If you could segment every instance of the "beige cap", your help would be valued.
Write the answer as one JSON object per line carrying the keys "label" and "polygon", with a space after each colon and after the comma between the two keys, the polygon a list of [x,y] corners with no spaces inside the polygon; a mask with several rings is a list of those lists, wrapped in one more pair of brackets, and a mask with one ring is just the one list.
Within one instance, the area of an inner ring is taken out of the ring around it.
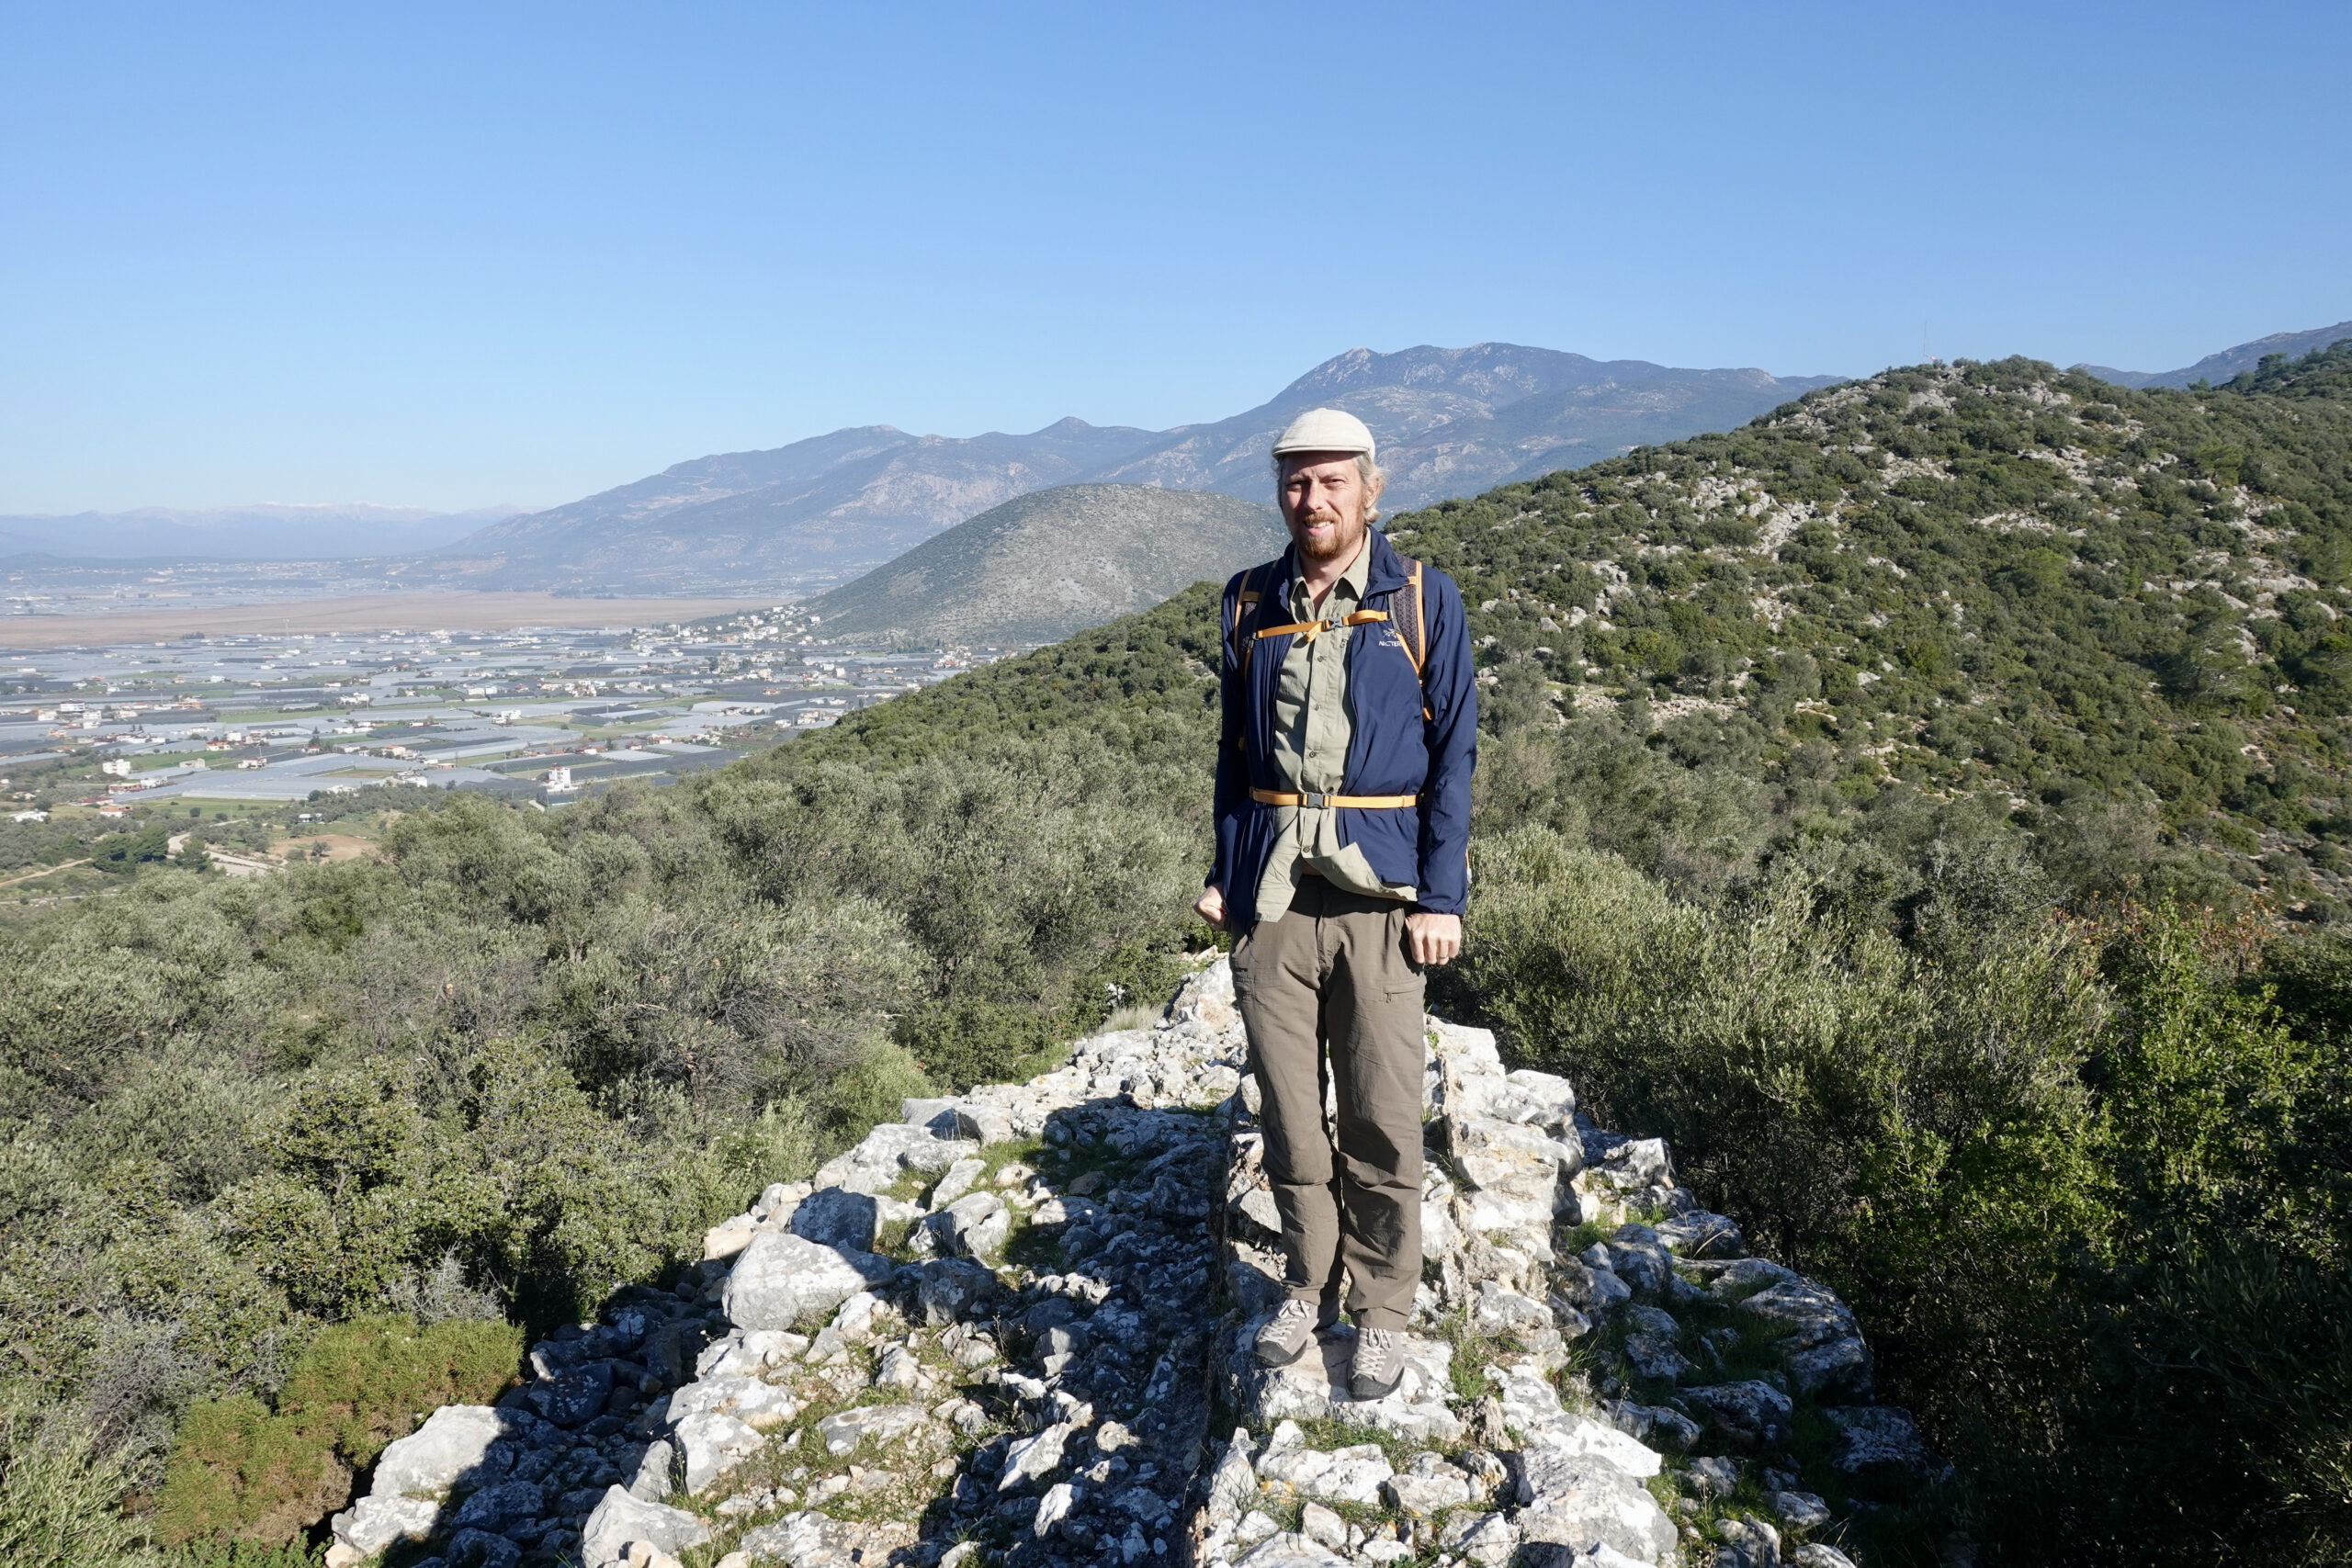
{"label": "beige cap", "polygon": [[1272,450],[1275,457],[1300,452],[1326,452],[1357,454],[1369,457],[1375,454],[1375,442],[1368,428],[1352,414],[1332,408],[1317,408],[1302,413],[1278,436]]}

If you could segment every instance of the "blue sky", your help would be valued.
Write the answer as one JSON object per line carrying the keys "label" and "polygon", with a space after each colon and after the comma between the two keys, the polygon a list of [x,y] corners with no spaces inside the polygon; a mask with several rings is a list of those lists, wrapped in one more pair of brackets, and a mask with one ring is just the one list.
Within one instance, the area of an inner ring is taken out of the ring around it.
{"label": "blue sky", "polygon": [[771,446],[855,423],[961,434],[1080,418],[1157,427],[1237,412],[1338,351],[1498,340],[1677,364],[1858,374],[1932,353],[2169,368],[2246,338],[2352,318],[2352,123],[2343,115],[2352,7],[2274,6],[119,6],[0,0],[0,512],[361,500],[444,507],[555,503],[709,451]]}

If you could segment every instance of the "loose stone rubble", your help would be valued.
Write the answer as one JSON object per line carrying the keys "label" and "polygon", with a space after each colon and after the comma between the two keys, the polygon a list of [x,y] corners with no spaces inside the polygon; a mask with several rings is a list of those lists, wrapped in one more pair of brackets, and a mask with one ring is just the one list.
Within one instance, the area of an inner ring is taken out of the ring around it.
{"label": "loose stone rubble", "polygon": [[[1228,968],[1219,962],[1189,979],[1159,1026],[1082,1040],[1066,1065],[1026,1083],[917,1101],[800,1184],[778,1184],[707,1236],[705,1261],[673,1290],[625,1289],[598,1316],[531,1348],[524,1382],[492,1407],[447,1406],[383,1453],[368,1494],[334,1519],[330,1568],[382,1559],[407,1568],[520,1568],[524,1564],[875,1565],[1287,1564],[1843,1564],[1873,1507],[1945,1474],[1903,1411],[1871,1404],[1871,1360],[1852,1314],[1827,1289],[1747,1253],[1738,1229],[1677,1184],[1667,1147],[1591,1127],[1565,1078],[1504,1068],[1489,1033],[1430,1021],[1424,1267],[1401,1387],[1376,1403],[1349,1397],[1345,1327],[1290,1369],[1259,1367],[1250,1343],[1280,1296],[1275,1218]],[[1812,1472],[1792,1457],[1801,1422],[1819,1438]]]}

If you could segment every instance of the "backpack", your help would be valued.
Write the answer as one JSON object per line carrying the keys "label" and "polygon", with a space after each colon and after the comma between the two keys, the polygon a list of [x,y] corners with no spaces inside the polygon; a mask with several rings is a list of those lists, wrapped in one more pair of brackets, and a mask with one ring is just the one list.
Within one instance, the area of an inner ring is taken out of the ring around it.
{"label": "backpack", "polygon": [[[1340,625],[1350,626],[1395,620],[1402,645],[1419,682],[1424,683],[1428,642],[1425,599],[1422,589],[1422,562],[1399,555],[1399,563],[1407,569],[1407,583],[1388,596],[1389,610],[1360,610],[1342,618]],[[1256,640],[1272,636],[1305,633],[1310,639],[1319,634],[1323,622],[1295,623],[1269,627],[1256,626],[1256,616],[1249,608],[1263,602],[1258,581],[1280,564],[1278,560],[1261,565],[1245,573],[1236,597],[1231,623],[1225,632],[1229,646],[1239,635],[1245,615],[1251,621],[1252,636],[1239,644],[1238,663],[1246,679]],[[1423,715],[1425,721],[1434,716],[1424,695]]]}

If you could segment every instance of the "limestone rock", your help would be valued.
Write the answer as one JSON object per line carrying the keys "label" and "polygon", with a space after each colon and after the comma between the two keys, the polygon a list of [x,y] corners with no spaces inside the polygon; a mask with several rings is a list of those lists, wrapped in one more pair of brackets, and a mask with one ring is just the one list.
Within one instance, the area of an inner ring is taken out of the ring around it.
{"label": "limestone rock", "polygon": [[1195,1023],[1208,1030],[1222,1030],[1239,1023],[1229,959],[1223,957],[1184,980],[1168,1007],[1168,1017],[1176,1023]]}
{"label": "limestone rock", "polygon": [[1716,1556],[1721,1568],[1781,1568],[1779,1531],[1751,1516],[1718,1519],[1715,1530],[1726,1549]]}
{"label": "limestone rock", "polygon": [[[1279,1433],[1255,1465],[1261,1480],[1286,1484],[1300,1496],[1321,1502],[1367,1506],[1376,1504],[1383,1485],[1394,1473],[1379,1444],[1357,1445],[1325,1452],[1297,1442],[1283,1445]],[[1296,1428],[1285,1422],[1284,1429],[1295,1435]]]}
{"label": "limestone rock", "polygon": [[1466,1478],[1443,1476],[1392,1475],[1382,1485],[1382,1497],[1391,1506],[1401,1512],[1421,1517],[1438,1517],[1450,1509],[1466,1505],[1471,1499],[1471,1487]]}
{"label": "limestone rock", "polygon": [[765,1446],[765,1436],[738,1417],[719,1411],[702,1411],[676,1422],[671,1438],[683,1458],[684,1480],[687,1492],[697,1496],[730,1469]]}
{"label": "limestone rock", "polygon": [[1716,1497],[1729,1497],[1737,1491],[1745,1467],[1744,1461],[1726,1456],[1710,1456],[1692,1460],[1686,1473],[1690,1485],[1699,1493]]}
{"label": "limestone rock", "polygon": [[817,1190],[797,1206],[789,1226],[793,1235],[822,1246],[867,1252],[873,1247],[881,1213],[876,1196],[841,1187],[827,1187]]}
{"label": "limestone rock", "polygon": [[1782,1332],[1786,1363],[1799,1390],[1809,1393],[1830,1392],[1852,1397],[1868,1397],[1871,1380],[1871,1359],[1853,1313],[1830,1292],[1813,1281],[1793,1278],[1779,1281],[1738,1303],[1738,1311],[1758,1317]]}
{"label": "limestone rock", "polygon": [[1002,1288],[995,1274],[985,1267],[962,1258],[928,1260],[922,1265],[917,1287],[919,1302],[926,1325],[942,1327],[973,1314],[976,1310],[1000,1294]]}
{"label": "limestone rock", "polygon": [[1499,1512],[1470,1515],[1456,1514],[1438,1534],[1441,1550],[1487,1568],[1500,1568],[1513,1561],[1522,1542],[1519,1524]]}
{"label": "limestone rock", "polygon": [[609,1361],[595,1361],[567,1371],[551,1382],[540,1383],[526,1390],[526,1401],[536,1413],[554,1426],[568,1429],[578,1428],[603,1413],[613,1386],[613,1368]]}
{"label": "limestone rock", "polygon": [[943,1172],[956,1160],[978,1153],[978,1145],[959,1139],[940,1139],[926,1128],[897,1123],[876,1125],[858,1145],[820,1168],[813,1179],[815,1188],[840,1187],[870,1194],[883,1193],[908,1171],[934,1175]]}
{"label": "limestone rock", "polygon": [[955,1201],[932,1216],[929,1221],[943,1244],[956,1257],[984,1258],[996,1255],[1010,1235],[1011,1216],[1002,1200],[991,1192],[974,1192]]}
{"label": "limestone rock", "polygon": [[1071,1423],[1061,1421],[1010,1446],[996,1487],[1001,1493],[1041,1480],[1062,1465],[1066,1443],[1075,1429]]}
{"label": "limestone rock", "polygon": [[1034,1130],[1035,1123],[1042,1122],[1042,1115],[1018,1119],[1006,1108],[967,1101],[956,1114],[956,1137],[983,1145],[1005,1143]]}
{"label": "limestone rock", "polygon": [[1605,1407],[1611,1422],[1617,1428],[1647,1444],[1663,1440],[1686,1450],[1698,1442],[1702,1430],[1692,1419],[1668,1406],[1648,1406],[1631,1402],[1617,1402]]}
{"label": "limestone rock", "polygon": [[956,1135],[957,1118],[962,1107],[961,1099],[955,1097],[940,1098],[906,1098],[900,1101],[900,1122],[904,1124],[922,1128],[936,1136],[952,1138]]}
{"label": "limestone rock", "polygon": [[1562,1265],[1557,1275],[1562,1295],[1574,1305],[1594,1315],[1604,1315],[1631,1300],[1633,1292],[1609,1265],[1604,1251],[1599,1268],[1581,1260]]}
{"label": "limestone rock", "polygon": [[1608,1243],[1602,1245],[1608,1267],[1639,1297],[1654,1298],[1664,1292],[1672,1274],[1672,1255],[1657,1241],[1657,1234],[1645,1225],[1623,1225]]}
{"label": "limestone rock", "polygon": [[458,1528],[478,1528],[501,1532],[509,1525],[537,1517],[546,1502],[541,1487],[529,1481],[507,1481],[471,1493],[458,1508],[454,1522]]}
{"label": "limestone rock", "polygon": [[1076,1500],[1077,1493],[1073,1483],[1062,1482],[1049,1487],[1040,1499],[1031,1525],[1031,1534],[1042,1539],[1050,1534],[1054,1527],[1069,1515]]}
{"label": "limestone rock", "polygon": [[1768,1259],[1751,1258],[1739,1259],[1715,1272],[1708,1286],[1710,1294],[1723,1300],[1736,1301],[1759,1291],[1787,1282],[1804,1283],[1799,1275]]}
{"label": "limestone rock", "polygon": [[750,1213],[734,1216],[707,1230],[702,1258],[707,1261],[721,1260],[733,1257],[748,1246],[756,1229],[757,1222]]}
{"label": "limestone rock", "polygon": [[440,1506],[431,1499],[406,1496],[381,1490],[356,1501],[348,1510],[335,1515],[329,1523],[335,1540],[366,1557],[374,1556],[400,1540],[424,1540],[433,1533],[440,1516]]}
{"label": "limestone rock", "polygon": [[1547,1226],[1555,1208],[1562,1168],[1566,1159],[1562,1145],[1539,1129],[1487,1117],[1465,1116],[1446,1119],[1447,1149],[1455,1168],[1476,1190],[1525,1206]]}
{"label": "limestone rock", "polygon": [[984,1162],[977,1158],[967,1158],[956,1161],[941,1177],[929,1196],[930,1208],[934,1212],[945,1208],[973,1190],[985,1169]]}
{"label": "limestone rock", "polygon": [[818,1423],[817,1432],[827,1452],[837,1457],[849,1454],[869,1438],[886,1444],[895,1442],[924,1425],[928,1417],[922,1407],[911,1404],[883,1404],[850,1409],[827,1416]]}
{"label": "limestone rock", "polygon": [[619,1556],[628,1542],[642,1541],[673,1556],[711,1540],[707,1528],[694,1514],[657,1503],[639,1500],[617,1484],[608,1488],[582,1528],[580,1550],[583,1562],[600,1563]]}
{"label": "limestone rock", "polygon": [[1852,1561],[1837,1549],[1822,1543],[1805,1543],[1795,1548],[1788,1560],[1799,1568],[1857,1568]]}
{"label": "limestone rock", "polygon": [[1793,1405],[1789,1396],[1768,1383],[1755,1380],[1686,1388],[1682,1396],[1695,1411],[1704,1410],[1712,1427],[1728,1444],[1742,1450],[1783,1451],[1792,1436]]}
{"label": "limestone rock", "polygon": [[522,1433],[517,1414],[486,1406],[451,1405],[435,1410],[416,1431],[388,1445],[379,1458],[373,1489],[375,1495],[393,1497],[441,1494],[461,1481],[472,1487],[501,1480],[510,1467]]}
{"label": "limestone rock", "polygon": [[1261,1542],[1239,1560],[1237,1568],[1348,1568],[1347,1561],[1304,1534],[1277,1533]]}
{"label": "limestone rock", "polygon": [[1520,1477],[1521,1541],[1559,1544],[1581,1551],[1599,1541],[1642,1562],[1657,1563],[1672,1554],[1678,1535],[1672,1523],[1637,1480],[1605,1460],[1549,1450],[1531,1450],[1523,1456]]}
{"label": "limestone rock", "polygon": [[791,1513],[773,1523],[746,1533],[739,1547],[752,1562],[778,1562],[791,1568],[847,1568],[886,1562],[894,1551],[913,1544],[915,1530],[911,1525],[891,1522],[871,1524],[833,1519],[813,1510]]}
{"label": "limestone rock", "polygon": [[1725,1216],[1702,1210],[1692,1210],[1667,1220],[1657,1227],[1657,1239],[1679,1258],[1737,1258],[1746,1252],[1746,1241],[1736,1224]]}
{"label": "limestone rock", "polygon": [[1548,1307],[1492,1280],[1480,1282],[1472,1304],[1471,1324],[1478,1333],[1507,1340],[1532,1350],[1558,1349],[1562,1338]]}
{"label": "limestone rock", "polygon": [[1204,1505],[1204,1512],[1213,1523],[1235,1520],[1256,1495],[1257,1482],[1251,1460],[1252,1443],[1247,1428],[1236,1427],[1212,1475]]}
{"label": "limestone rock", "polygon": [[503,1536],[469,1528],[457,1530],[443,1547],[439,1560],[446,1568],[515,1568],[521,1558],[521,1549],[517,1543]]}
{"label": "limestone rock", "polygon": [[763,1370],[793,1359],[809,1348],[808,1337],[788,1331],[736,1329],[707,1346],[695,1360],[696,1377],[755,1377]]}
{"label": "limestone rock", "polygon": [[669,1494],[674,1479],[678,1457],[675,1446],[668,1439],[657,1439],[647,1446],[628,1485],[630,1495],[644,1502],[658,1502]]}
{"label": "limestone rock", "polygon": [[721,1306],[729,1321],[745,1329],[785,1330],[815,1314],[828,1313],[869,1284],[888,1280],[894,1269],[889,1261],[862,1251],[823,1246],[797,1235],[770,1231],[761,1233],[739,1258],[721,1294]]}
{"label": "limestone rock", "polygon": [[707,1411],[727,1414],[758,1429],[780,1425],[798,1414],[803,1403],[789,1388],[772,1384],[757,1377],[714,1374],[675,1392],[670,1398],[667,1416],[673,1424]]}

